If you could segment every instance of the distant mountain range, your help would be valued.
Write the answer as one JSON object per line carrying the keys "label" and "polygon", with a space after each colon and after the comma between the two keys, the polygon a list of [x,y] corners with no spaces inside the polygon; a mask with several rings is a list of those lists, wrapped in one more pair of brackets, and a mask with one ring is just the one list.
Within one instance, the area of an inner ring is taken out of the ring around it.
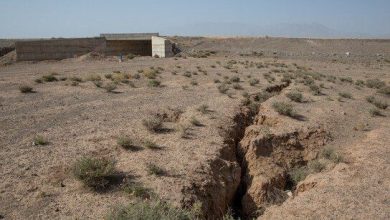
{"label": "distant mountain range", "polygon": [[195,23],[190,25],[165,28],[167,29],[161,31],[162,34],[170,35],[193,36],[263,36],[286,37],[294,37],[301,38],[305,37],[312,38],[390,38],[390,32],[380,36],[367,33],[352,33],[333,29],[321,24],[316,23],[306,24],[281,23],[279,24],[262,26],[258,25],[253,25],[241,23],[221,23],[205,22],[203,23]]}

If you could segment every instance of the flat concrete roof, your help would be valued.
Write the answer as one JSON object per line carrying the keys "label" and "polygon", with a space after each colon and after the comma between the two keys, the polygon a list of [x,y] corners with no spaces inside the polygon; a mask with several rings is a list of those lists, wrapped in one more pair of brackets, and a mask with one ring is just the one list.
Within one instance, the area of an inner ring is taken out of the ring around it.
{"label": "flat concrete roof", "polygon": [[151,40],[152,36],[159,36],[159,33],[104,33],[99,35],[102,37],[106,38],[106,40]]}

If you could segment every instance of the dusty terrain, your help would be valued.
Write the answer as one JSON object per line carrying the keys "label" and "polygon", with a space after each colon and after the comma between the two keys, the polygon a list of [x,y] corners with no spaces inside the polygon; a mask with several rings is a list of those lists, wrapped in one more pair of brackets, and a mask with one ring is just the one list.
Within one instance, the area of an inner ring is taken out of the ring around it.
{"label": "dusty terrain", "polygon": [[[103,219],[119,206],[160,199],[174,206],[193,211],[199,219],[221,219],[230,209],[234,217],[268,219],[390,219],[389,110],[385,104],[389,102],[390,64],[390,42],[386,40],[312,40],[251,38],[217,39],[172,37],[184,51],[181,57],[161,59],[138,57],[119,63],[115,57],[95,57],[90,55],[61,61],[15,62],[13,53],[0,58],[0,210],[1,217],[7,219]],[[116,178],[105,191],[91,189],[76,178],[72,171],[75,163],[82,157],[108,158],[115,161]],[[126,190],[127,185],[135,182],[154,193],[142,198]],[[149,131],[143,121],[157,117],[163,119],[163,128],[157,132]],[[294,111],[289,116],[276,112],[275,103],[292,104]],[[127,149],[118,145],[117,140],[126,136],[136,144],[136,148]],[[304,97],[296,103],[287,97],[291,93],[299,93]],[[160,86],[152,86],[149,72],[155,72]],[[53,76],[58,80],[50,82],[36,80],[49,75]],[[33,87],[32,93],[21,93],[20,86]],[[162,171],[159,175],[150,171],[150,163]],[[374,96],[378,107],[367,101],[367,96]],[[42,137],[47,143],[37,145],[37,137]],[[109,93],[104,89],[113,84],[117,87]],[[155,147],[147,147],[146,141],[156,143]],[[302,178],[295,178],[301,174],[297,170],[305,174]]]}

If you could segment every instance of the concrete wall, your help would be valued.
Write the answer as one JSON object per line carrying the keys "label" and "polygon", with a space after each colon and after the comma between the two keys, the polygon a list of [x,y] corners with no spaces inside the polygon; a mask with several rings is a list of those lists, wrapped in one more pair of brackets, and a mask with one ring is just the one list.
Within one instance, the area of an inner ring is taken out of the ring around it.
{"label": "concrete wall", "polygon": [[106,44],[105,54],[111,56],[117,56],[121,54],[123,55],[132,54],[144,56],[152,56],[152,44],[151,40],[108,40],[107,39]]}
{"label": "concrete wall", "polygon": [[152,39],[152,56],[156,56],[156,55],[161,58],[167,57],[171,57],[174,55],[172,51],[172,45],[170,41],[164,38],[160,37],[153,36]]}
{"label": "concrete wall", "polygon": [[24,41],[19,41],[15,43],[16,52],[18,61],[22,61],[45,60],[57,60],[75,57],[94,51],[100,52],[104,50],[106,42],[105,38],[74,38],[72,39],[52,39],[46,40]]}

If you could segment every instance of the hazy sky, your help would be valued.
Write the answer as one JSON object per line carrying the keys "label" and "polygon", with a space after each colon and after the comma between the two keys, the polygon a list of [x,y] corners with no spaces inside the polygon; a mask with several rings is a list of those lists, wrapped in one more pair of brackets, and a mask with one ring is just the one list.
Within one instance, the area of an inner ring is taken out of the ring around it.
{"label": "hazy sky", "polygon": [[[203,24],[210,24],[217,25],[221,23],[228,25],[232,23],[230,34],[242,34],[239,32],[235,33],[235,27],[242,25],[248,25],[248,27],[271,26],[281,24],[314,24],[323,25],[330,29],[346,33],[366,34],[379,37],[390,36],[390,0],[193,0],[189,1],[181,0],[60,0],[0,0],[0,38],[23,37],[55,37],[94,36],[106,32],[159,32],[163,34],[174,34],[181,35],[180,30],[184,29],[191,34],[214,34],[200,28]],[[194,32],[190,32],[193,25],[198,27]]]}

